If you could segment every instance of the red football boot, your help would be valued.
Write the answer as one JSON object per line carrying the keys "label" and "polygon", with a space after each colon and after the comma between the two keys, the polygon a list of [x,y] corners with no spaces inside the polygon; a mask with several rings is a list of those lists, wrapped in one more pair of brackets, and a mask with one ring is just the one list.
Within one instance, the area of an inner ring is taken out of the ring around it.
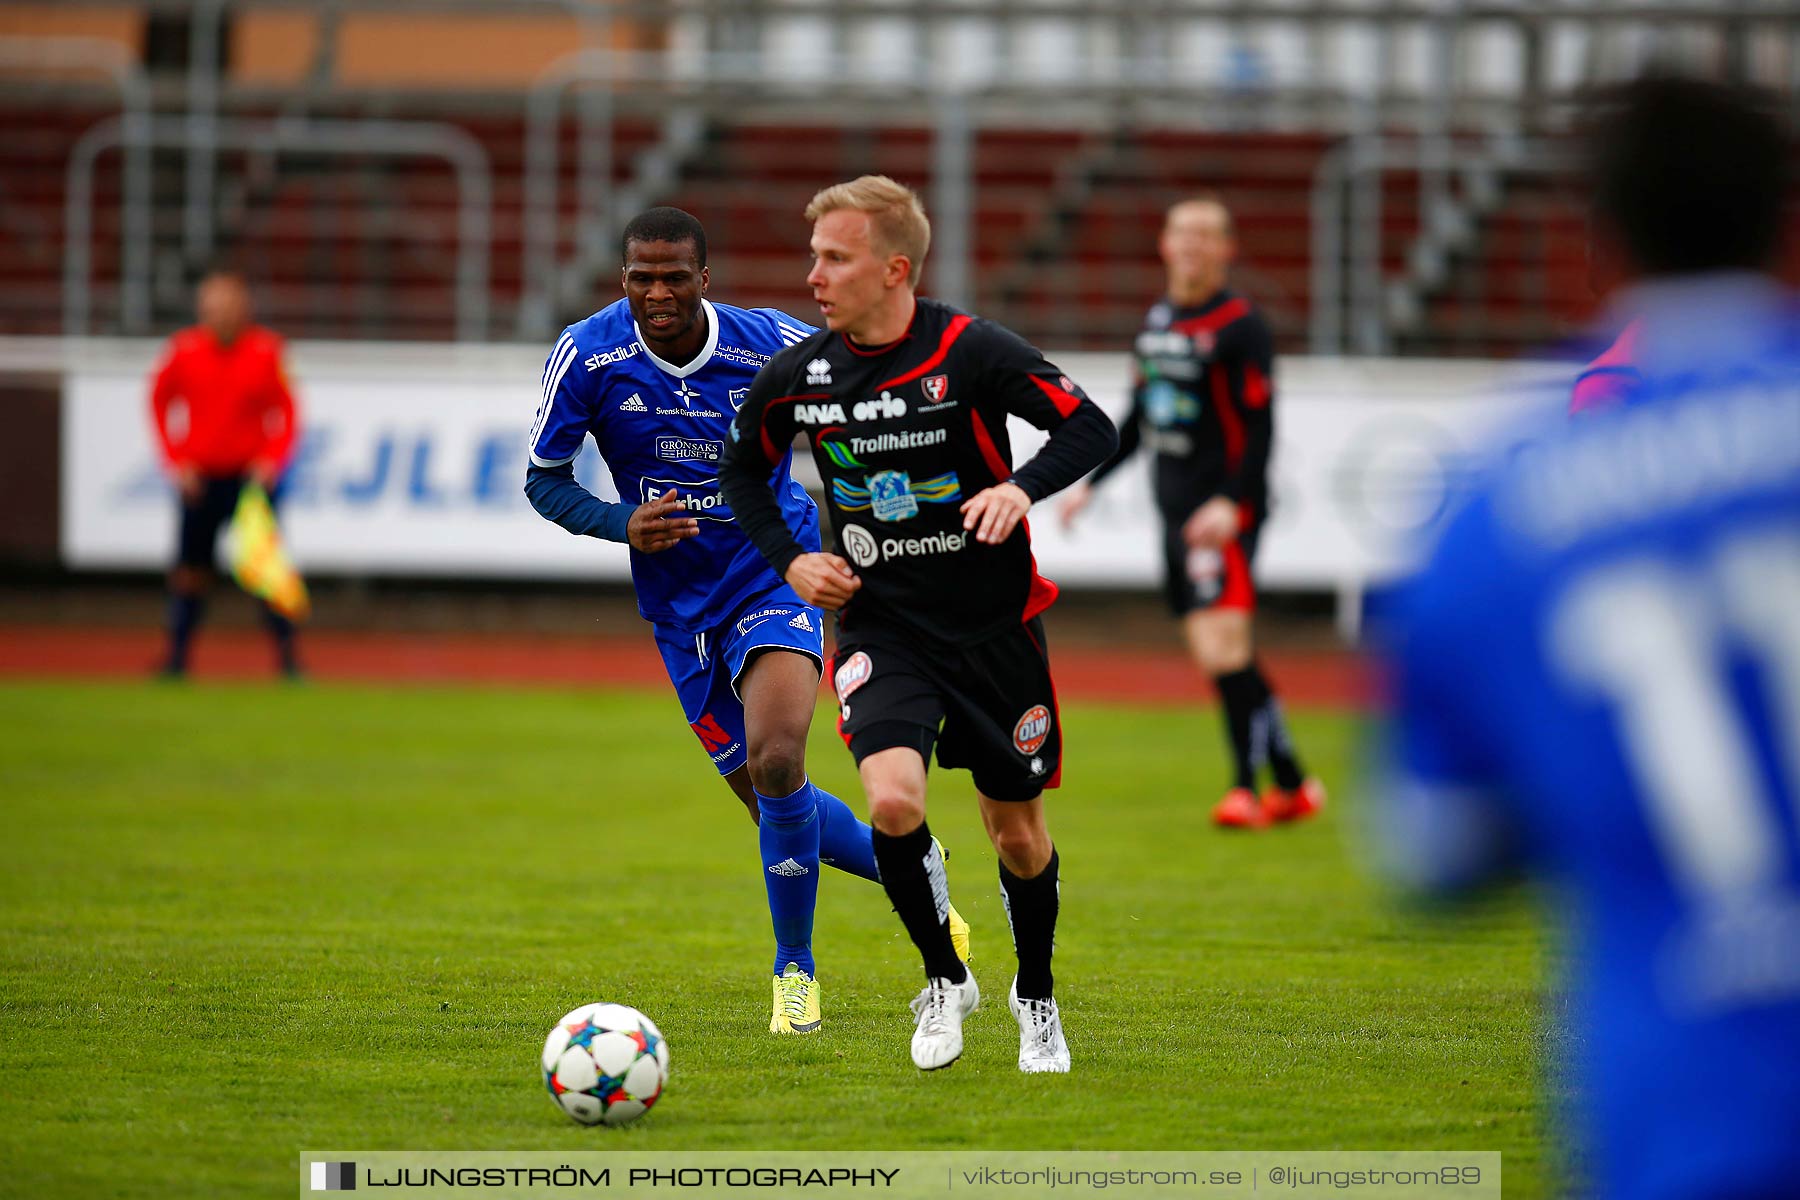
{"label": "red football boot", "polygon": [[1212,819],[1217,826],[1234,828],[1259,829],[1269,825],[1269,818],[1253,791],[1247,788],[1238,787],[1230,790],[1213,810]]}
{"label": "red football boot", "polygon": [[1297,789],[1290,792],[1273,786],[1264,793],[1261,802],[1262,811],[1270,822],[1289,822],[1307,819],[1316,815],[1325,805],[1327,796],[1324,786],[1317,777],[1307,777]]}

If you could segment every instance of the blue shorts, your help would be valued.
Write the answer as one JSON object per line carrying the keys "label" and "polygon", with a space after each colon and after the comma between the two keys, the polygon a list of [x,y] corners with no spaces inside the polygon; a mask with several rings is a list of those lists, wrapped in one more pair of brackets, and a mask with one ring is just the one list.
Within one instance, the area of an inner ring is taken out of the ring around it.
{"label": "blue shorts", "polygon": [[778,586],[745,606],[738,618],[700,635],[655,626],[656,642],[689,724],[722,776],[747,763],[747,745],[744,709],[736,687],[748,659],[759,650],[772,648],[804,654],[823,671],[823,612],[805,603],[787,585]]}

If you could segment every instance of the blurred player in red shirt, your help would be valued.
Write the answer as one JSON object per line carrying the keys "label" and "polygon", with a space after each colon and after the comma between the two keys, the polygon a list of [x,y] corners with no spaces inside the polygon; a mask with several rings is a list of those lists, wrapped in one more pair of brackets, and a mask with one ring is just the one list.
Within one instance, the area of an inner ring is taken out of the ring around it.
{"label": "blurred player in red shirt", "polygon": [[[296,409],[282,364],[283,342],[274,332],[252,323],[249,291],[243,278],[230,270],[215,270],[202,279],[197,296],[198,324],[173,335],[155,376],[151,396],[152,419],[163,459],[180,495],[179,553],[169,576],[168,654],[161,671],[173,677],[186,674],[191,637],[203,614],[206,595],[216,573],[216,547],[221,527],[231,518],[244,485],[256,481],[273,498],[293,450],[297,429]],[[275,640],[282,673],[297,676],[293,623],[264,604],[264,620]]]}

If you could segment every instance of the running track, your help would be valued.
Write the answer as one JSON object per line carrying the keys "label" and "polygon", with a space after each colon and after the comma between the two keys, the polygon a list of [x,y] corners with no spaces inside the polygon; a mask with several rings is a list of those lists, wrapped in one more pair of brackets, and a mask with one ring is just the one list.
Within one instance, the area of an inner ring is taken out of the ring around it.
{"label": "running track", "polygon": [[[563,686],[667,686],[663,665],[649,637],[625,638],[309,631],[302,634],[302,660],[310,679],[395,685],[491,683]],[[0,679],[146,679],[161,650],[161,631],[137,628],[89,628],[55,625],[0,625]],[[1172,640],[1166,651],[1140,647],[1110,648],[1075,642],[1052,643],[1052,658],[1060,698],[1081,701],[1210,703],[1211,691]],[[1290,704],[1366,707],[1376,694],[1366,666],[1355,654],[1332,650],[1282,650],[1265,650],[1259,655],[1281,697]],[[270,677],[273,653],[260,630],[204,629],[196,640],[192,674],[198,680],[256,680]]]}

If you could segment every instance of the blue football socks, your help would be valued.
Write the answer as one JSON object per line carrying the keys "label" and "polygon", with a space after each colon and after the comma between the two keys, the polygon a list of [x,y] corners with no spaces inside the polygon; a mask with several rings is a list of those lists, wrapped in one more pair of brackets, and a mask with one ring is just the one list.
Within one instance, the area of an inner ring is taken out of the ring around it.
{"label": "blue football socks", "polygon": [[810,780],[786,797],[772,797],[756,792],[760,812],[758,835],[768,902],[777,946],[773,973],[779,976],[790,961],[812,976],[815,971],[811,942],[817,895],[822,823]]}
{"label": "blue football socks", "polygon": [[834,795],[813,786],[820,826],[819,853],[821,861],[847,873],[875,882],[881,881],[872,844],[870,826],[858,818],[846,803]]}

